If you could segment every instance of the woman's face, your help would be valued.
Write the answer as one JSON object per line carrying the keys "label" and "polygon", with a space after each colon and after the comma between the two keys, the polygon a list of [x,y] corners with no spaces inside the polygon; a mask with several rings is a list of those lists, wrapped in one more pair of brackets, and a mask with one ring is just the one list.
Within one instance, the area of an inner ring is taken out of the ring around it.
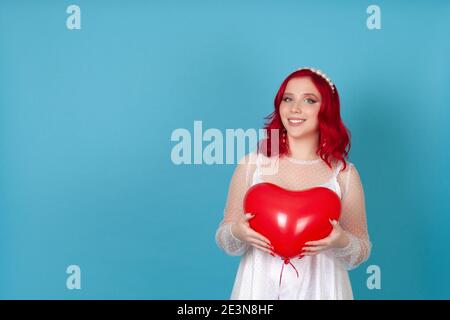
{"label": "woman's face", "polygon": [[[282,122],[287,131],[287,134],[292,138],[298,138],[317,133],[319,129],[318,115],[321,104],[321,95],[309,77],[303,77],[301,78],[294,78],[289,81],[286,87],[280,106],[280,114]],[[300,119],[306,120],[302,122]]]}

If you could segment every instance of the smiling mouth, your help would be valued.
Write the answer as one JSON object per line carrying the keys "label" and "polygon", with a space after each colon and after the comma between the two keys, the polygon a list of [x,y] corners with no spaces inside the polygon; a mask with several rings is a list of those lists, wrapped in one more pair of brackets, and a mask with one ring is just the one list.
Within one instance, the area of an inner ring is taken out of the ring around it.
{"label": "smiling mouth", "polygon": [[306,121],[306,119],[293,119],[289,118],[288,121],[290,124],[297,125],[302,123]]}

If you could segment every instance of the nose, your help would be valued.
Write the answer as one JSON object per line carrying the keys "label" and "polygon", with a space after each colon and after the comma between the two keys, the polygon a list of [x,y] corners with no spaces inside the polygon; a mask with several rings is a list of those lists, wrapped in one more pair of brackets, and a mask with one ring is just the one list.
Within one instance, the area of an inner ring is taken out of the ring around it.
{"label": "nose", "polygon": [[292,112],[297,113],[301,113],[301,106],[300,108],[301,101],[298,102],[293,104],[292,111]]}

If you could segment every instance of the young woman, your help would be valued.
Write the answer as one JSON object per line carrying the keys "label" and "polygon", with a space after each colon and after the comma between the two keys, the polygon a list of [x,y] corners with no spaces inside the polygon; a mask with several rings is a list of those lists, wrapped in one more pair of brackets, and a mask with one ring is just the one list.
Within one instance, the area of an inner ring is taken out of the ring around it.
{"label": "young woman", "polygon": [[[358,172],[354,164],[345,159],[350,148],[350,133],[341,121],[339,95],[335,86],[329,78],[319,70],[304,67],[292,72],[281,84],[274,101],[275,109],[266,119],[265,129],[267,133],[267,138],[256,151],[249,154],[239,161],[231,180],[223,219],[216,233],[216,242],[227,254],[241,257],[230,299],[354,299],[348,274],[348,270],[355,268],[369,257],[371,248],[367,227],[363,186]],[[289,190],[302,190],[320,186],[334,190],[341,200],[342,209],[339,221],[330,221],[334,228],[329,236],[321,240],[309,242],[303,249],[304,253],[301,259],[291,259],[281,276],[285,262],[274,254],[269,239],[251,229],[248,222],[254,215],[243,211],[243,199],[249,187],[260,182],[269,182]],[[279,130],[278,138],[272,138],[271,133],[275,130]]]}

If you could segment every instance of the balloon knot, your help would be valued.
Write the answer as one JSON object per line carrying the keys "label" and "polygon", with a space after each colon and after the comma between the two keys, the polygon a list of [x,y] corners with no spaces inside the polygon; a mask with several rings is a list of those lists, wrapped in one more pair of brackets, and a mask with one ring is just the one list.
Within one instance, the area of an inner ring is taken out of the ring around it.
{"label": "balloon knot", "polygon": [[290,263],[290,259],[289,258],[285,258],[284,260],[284,264],[289,264]]}

